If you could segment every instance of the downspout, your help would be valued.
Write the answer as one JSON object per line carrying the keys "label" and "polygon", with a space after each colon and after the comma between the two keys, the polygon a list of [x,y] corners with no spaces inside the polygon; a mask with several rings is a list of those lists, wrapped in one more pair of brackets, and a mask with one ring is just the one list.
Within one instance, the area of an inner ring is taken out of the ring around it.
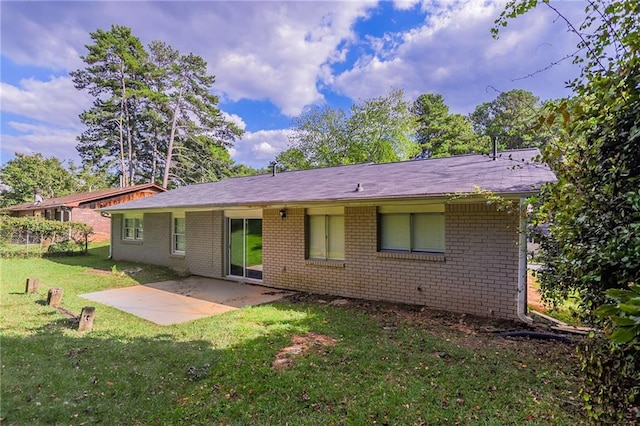
{"label": "downspout", "polygon": [[115,235],[114,232],[113,215],[106,213],[109,215],[110,221],[110,228],[109,249],[109,254],[108,259],[112,261],[113,256],[113,252],[112,239],[113,241]]}
{"label": "downspout", "polygon": [[527,315],[527,234],[526,230],[527,224],[527,210],[524,197],[520,201],[519,224],[519,228],[518,232],[519,238],[519,251],[518,274],[517,314],[520,320],[528,324],[533,323],[533,319]]}

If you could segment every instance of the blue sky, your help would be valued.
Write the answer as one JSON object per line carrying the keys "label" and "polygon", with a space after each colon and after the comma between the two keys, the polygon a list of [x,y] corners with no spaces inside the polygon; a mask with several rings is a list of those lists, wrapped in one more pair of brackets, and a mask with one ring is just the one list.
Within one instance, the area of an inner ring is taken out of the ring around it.
{"label": "blue sky", "polygon": [[[237,162],[262,168],[287,146],[291,120],[312,105],[347,108],[360,100],[386,95],[393,89],[402,89],[410,102],[423,93],[441,93],[453,112],[470,113],[479,104],[494,99],[500,92],[518,88],[530,90],[542,100],[570,96],[565,83],[576,76],[578,70],[568,60],[541,73],[535,73],[574,51],[577,41],[550,9],[543,6],[511,23],[496,41],[490,35],[490,27],[501,11],[504,3],[478,0],[460,1],[359,1],[253,1],[136,1],[48,2],[0,1],[1,61],[0,103],[1,111],[2,165],[17,153],[38,154],[79,163],[75,138],[84,130],[77,116],[91,105],[91,97],[75,89],[67,73],[83,66],[80,56],[85,54],[90,32],[116,24],[130,27],[145,45],[159,39],[184,53],[192,52],[207,60],[210,73],[216,76],[215,92],[220,97],[220,108],[246,131],[230,152]],[[553,4],[568,17],[578,20],[585,5],[583,1],[560,1]]]}

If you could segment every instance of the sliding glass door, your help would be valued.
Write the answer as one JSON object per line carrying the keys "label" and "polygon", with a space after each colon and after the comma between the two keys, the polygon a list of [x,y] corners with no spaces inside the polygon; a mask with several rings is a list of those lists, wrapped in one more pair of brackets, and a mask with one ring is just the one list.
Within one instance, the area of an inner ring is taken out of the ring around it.
{"label": "sliding glass door", "polygon": [[228,218],[228,257],[229,261],[228,268],[228,274],[232,276],[261,280],[262,278],[262,219],[240,218]]}

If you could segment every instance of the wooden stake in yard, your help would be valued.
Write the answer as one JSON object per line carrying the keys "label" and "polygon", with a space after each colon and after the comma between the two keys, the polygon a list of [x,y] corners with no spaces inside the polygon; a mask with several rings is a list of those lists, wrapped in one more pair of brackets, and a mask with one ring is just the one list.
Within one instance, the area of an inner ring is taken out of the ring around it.
{"label": "wooden stake in yard", "polygon": [[47,304],[50,306],[57,307],[60,305],[62,298],[63,293],[63,289],[61,288],[51,288],[48,292]]}
{"label": "wooden stake in yard", "polygon": [[39,285],[39,278],[28,278],[26,282],[25,294],[26,293],[36,293],[38,289]]}
{"label": "wooden stake in yard", "polygon": [[93,324],[95,316],[95,307],[83,307],[82,311],[79,318],[79,322],[78,329],[79,331],[90,330],[93,328]]}

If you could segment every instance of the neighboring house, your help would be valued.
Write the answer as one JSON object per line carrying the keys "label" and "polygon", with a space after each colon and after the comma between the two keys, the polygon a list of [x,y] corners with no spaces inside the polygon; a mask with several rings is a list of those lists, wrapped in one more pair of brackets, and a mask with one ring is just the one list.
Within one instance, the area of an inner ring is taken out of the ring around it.
{"label": "neighboring house", "polygon": [[42,217],[49,220],[81,222],[92,226],[94,231],[91,240],[108,240],[110,236],[110,218],[101,214],[99,209],[150,196],[166,190],[156,184],[143,184],[122,188],[114,188],[69,195],[47,199],[43,199],[37,194],[34,202],[19,204],[3,209],[14,216],[29,216]]}
{"label": "neighboring house", "polygon": [[[112,217],[112,258],[168,266],[186,273],[262,284],[266,286],[323,294],[424,305],[438,309],[504,318],[526,320],[526,256],[525,213],[521,200],[536,193],[542,184],[556,179],[548,167],[532,161],[539,152],[535,149],[504,152],[495,158],[484,155],[471,155],[383,164],[364,164],[234,178],[212,183],[193,185],[105,209]],[[487,202],[486,190],[516,203],[514,213]]]}

